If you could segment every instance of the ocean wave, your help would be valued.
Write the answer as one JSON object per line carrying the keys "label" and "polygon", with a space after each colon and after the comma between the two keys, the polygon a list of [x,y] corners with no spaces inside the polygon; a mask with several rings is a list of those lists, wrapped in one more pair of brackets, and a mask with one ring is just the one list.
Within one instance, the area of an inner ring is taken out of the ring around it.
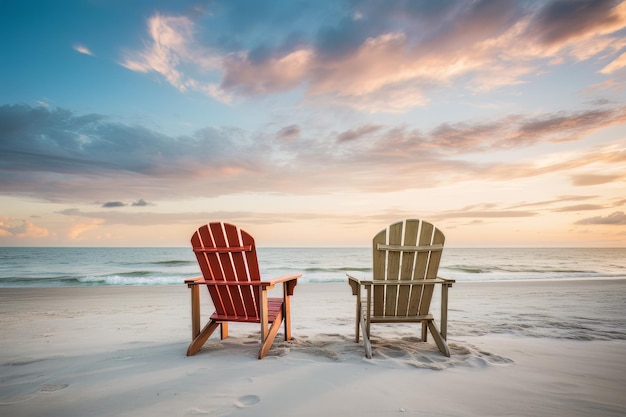
{"label": "ocean wave", "polygon": [[121,272],[117,274],[116,275],[124,277],[145,277],[150,276],[155,273],[151,271],[130,271],[128,272]]}
{"label": "ocean wave", "polygon": [[88,285],[126,285],[130,286],[153,285],[164,285],[181,284],[184,282],[184,278],[177,276],[142,276],[118,274],[119,275],[98,276],[94,276],[78,278],[78,282]]}
{"label": "ocean wave", "polygon": [[302,272],[309,273],[316,273],[331,272],[329,273],[338,272],[348,272],[352,271],[357,272],[371,272],[373,268],[369,267],[362,268],[354,267],[325,267],[327,268],[321,267],[310,267],[308,268],[304,268]]}
{"label": "ocean wave", "polygon": [[338,277],[328,278],[308,278],[304,276],[300,279],[301,282],[312,283],[332,283],[347,282],[347,280],[344,275],[342,278]]}
{"label": "ocean wave", "polygon": [[171,260],[167,261],[163,261],[153,262],[150,264],[157,265],[172,266],[191,265],[195,265],[196,261],[195,260],[191,261],[185,260]]}
{"label": "ocean wave", "polygon": [[597,273],[597,271],[588,269],[566,268],[550,267],[547,266],[542,268],[528,267],[502,266],[490,266],[482,267],[463,265],[449,265],[440,267],[443,270],[458,271],[467,273],[476,274],[501,273],[513,273],[536,274],[547,274],[551,273],[558,274],[592,274]]}
{"label": "ocean wave", "polygon": [[165,260],[163,261],[139,261],[111,262],[113,263],[124,266],[152,265],[157,266],[173,266],[196,265],[198,261],[194,260]]}
{"label": "ocean wave", "polygon": [[[445,268],[445,269],[453,271],[458,271],[470,274],[481,274],[491,272],[490,270],[483,269],[474,267],[464,266],[449,266]],[[444,268],[440,268],[443,270]]]}
{"label": "ocean wave", "polygon": [[47,276],[45,277],[3,277],[0,283],[0,287],[11,287],[34,286],[40,287],[53,286],[72,286],[80,284],[79,278],[72,276]]}

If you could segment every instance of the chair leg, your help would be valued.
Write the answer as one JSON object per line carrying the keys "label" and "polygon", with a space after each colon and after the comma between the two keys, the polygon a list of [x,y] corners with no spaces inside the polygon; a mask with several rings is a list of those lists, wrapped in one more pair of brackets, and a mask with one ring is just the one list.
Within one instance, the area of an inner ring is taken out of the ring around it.
{"label": "chair leg", "polygon": [[200,332],[200,293],[198,285],[192,285],[190,295],[191,293],[191,311],[192,333],[192,340],[196,338]]}
{"label": "chair leg", "polygon": [[285,296],[283,302],[284,329],[285,336],[285,340],[288,341],[292,339],[291,330],[290,304],[290,298],[289,296]]}
{"label": "chair leg", "polygon": [[360,318],[360,323],[359,323],[362,329],[364,343],[365,353],[366,358],[371,359],[372,355],[372,351],[371,344],[369,337],[369,330],[368,326],[365,321],[365,315],[361,311]]}
{"label": "chair leg", "polygon": [[220,336],[222,340],[228,337],[228,322],[222,322],[220,328]]}
{"label": "chair leg", "polygon": [[428,335],[427,326],[427,321],[422,321],[422,327],[421,336],[422,342],[427,342],[427,333]]}
{"label": "chair leg", "polygon": [[440,333],[435,324],[432,320],[428,320],[428,327],[439,350],[443,354],[447,357],[450,357],[450,353],[449,348],[447,343]]}
{"label": "chair leg", "polygon": [[355,337],[355,342],[359,343],[360,333],[359,335],[360,330],[362,314],[362,308],[360,299],[357,298],[356,305],[356,316]]}
{"label": "chair leg", "polygon": [[191,356],[198,352],[202,347],[206,341],[217,328],[221,323],[211,319],[198,335],[195,337],[189,346],[187,352],[187,356]]}
{"label": "chair leg", "polygon": [[261,359],[266,356],[277,334],[281,324],[283,320],[283,314],[281,309],[277,315],[268,331],[266,338],[262,340],[262,344],[259,352],[258,359]]}

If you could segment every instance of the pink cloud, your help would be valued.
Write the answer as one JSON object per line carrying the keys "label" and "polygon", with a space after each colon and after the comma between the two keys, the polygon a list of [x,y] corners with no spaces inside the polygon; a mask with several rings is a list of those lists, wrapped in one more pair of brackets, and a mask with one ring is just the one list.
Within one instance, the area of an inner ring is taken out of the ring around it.
{"label": "pink cloud", "polygon": [[[600,70],[605,73],[613,73],[625,65],[623,56],[615,56],[626,43],[617,33],[626,27],[626,3],[615,4],[607,1],[578,1],[574,2],[554,2],[529,10],[506,2],[478,3],[464,3],[446,11],[454,24],[444,25],[445,17],[436,23],[422,21],[419,17],[405,16],[406,24],[393,27],[399,20],[390,11],[382,14],[376,24],[366,22],[377,9],[355,11],[356,18],[337,24],[325,45],[316,39],[304,40],[289,47],[276,46],[259,55],[243,47],[229,52],[212,50],[197,40],[202,26],[187,17],[156,14],[148,20],[148,40],[143,50],[127,53],[121,64],[132,71],[159,73],[179,91],[198,91],[225,102],[233,97],[280,93],[304,87],[307,99],[314,103],[333,103],[349,106],[365,112],[402,112],[429,102],[429,92],[434,88],[449,88],[462,81],[463,87],[476,92],[523,83],[527,77],[534,77],[544,65],[559,65],[570,60],[584,60],[599,56],[612,61]],[[429,36],[411,29],[417,25],[431,25],[433,29]],[[346,46],[331,53],[327,50],[333,41]],[[207,80],[206,71],[212,71],[211,80]]]}
{"label": "pink cloud", "polygon": [[196,28],[194,22],[186,16],[164,16],[160,14],[156,14],[147,21],[149,39],[142,51],[127,51],[120,65],[130,70],[143,73],[154,72],[161,74],[169,83],[180,91],[194,90],[201,91],[221,101],[229,101],[228,95],[219,89],[216,83],[202,82],[186,74],[183,64],[192,64],[205,71],[221,67],[221,59],[210,51],[198,44],[195,38]]}
{"label": "pink cloud", "polygon": [[94,55],[88,48],[83,45],[79,44],[75,44],[73,47],[76,51],[82,54],[92,56]]}
{"label": "pink cloud", "polygon": [[28,220],[14,218],[3,216],[0,219],[0,236],[6,236],[20,238],[39,238],[48,236],[49,233],[47,229],[39,227]]}
{"label": "pink cloud", "polygon": [[576,222],[576,224],[583,225],[609,225],[613,226],[622,225],[626,225],[626,212],[618,211],[613,213],[606,216],[599,216],[590,218],[586,218]]}
{"label": "pink cloud", "polygon": [[273,57],[260,63],[254,62],[243,52],[229,55],[224,58],[224,68],[225,72],[222,85],[226,90],[231,89],[244,94],[258,94],[283,91],[296,87],[305,79],[309,71],[314,52],[308,49],[299,49],[278,57]]}
{"label": "pink cloud", "polygon": [[[515,24],[505,25],[502,17],[496,23],[486,24],[483,14],[487,12],[475,13],[471,10],[458,17],[457,26],[429,41],[418,42],[403,31],[389,32],[366,38],[354,49],[339,55],[326,56],[313,48],[307,49],[307,62],[294,77],[276,66],[277,58],[256,62],[254,68],[257,77],[253,78],[250,63],[246,61],[231,61],[226,70],[224,87],[250,93],[270,93],[301,85],[308,85],[307,96],[351,106],[364,111],[397,112],[428,103],[428,89],[433,86],[446,87],[465,76],[472,80],[465,85],[471,90],[480,91],[523,83],[525,78],[534,75],[542,64],[558,65],[570,59],[582,60],[601,55],[610,56],[624,46],[624,40],[610,35],[626,27],[625,4],[612,8],[606,3],[592,7],[587,1],[588,9],[595,11],[584,18],[572,13],[570,19],[580,24],[567,26],[567,21],[552,18],[549,11],[544,10],[518,16]],[[619,57],[606,71],[612,71],[623,66]],[[555,21],[562,26],[556,31],[549,25]]]}
{"label": "pink cloud", "polygon": [[622,174],[580,174],[572,176],[572,181],[573,185],[578,186],[590,186],[608,183],[622,180],[626,180],[626,177]]}

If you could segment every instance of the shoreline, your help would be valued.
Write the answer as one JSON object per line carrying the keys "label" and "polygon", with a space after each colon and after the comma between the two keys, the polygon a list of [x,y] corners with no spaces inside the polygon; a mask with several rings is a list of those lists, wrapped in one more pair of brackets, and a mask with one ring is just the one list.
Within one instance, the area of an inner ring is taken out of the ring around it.
{"label": "shoreline", "polygon": [[[65,289],[82,288],[175,288],[184,285],[184,280],[192,278],[195,276],[190,276],[181,280],[181,284],[173,284],[169,283],[165,284],[96,284],[68,285],[17,285],[13,286],[5,285],[0,285],[0,293],[4,290],[25,290],[29,289],[36,290],[42,290],[58,288]],[[530,279],[478,280],[456,281],[453,286],[462,285],[498,284],[515,283],[538,283],[581,282],[589,282],[594,283],[608,281],[626,281],[626,276],[602,276],[591,278],[580,278],[576,277],[568,278],[544,278]],[[347,285],[347,280],[309,281],[302,278],[298,284],[300,288],[303,285]]]}
{"label": "shoreline", "polygon": [[[13,416],[227,416],[307,416],[356,414],[365,416],[428,415],[463,416],[506,415],[621,416],[626,414],[626,401],[622,392],[626,382],[626,339],[592,340],[524,335],[525,327],[545,326],[548,335],[565,324],[583,335],[613,331],[625,332],[621,318],[621,298],[626,289],[626,280],[575,281],[565,286],[553,281],[456,283],[451,289],[448,332],[452,358],[442,356],[432,342],[422,343],[416,340],[420,327],[384,325],[372,326],[374,358],[365,360],[363,346],[354,342],[354,300],[347,283],[299,283],[292,299],[292,341],[284,342],[281,329],[267,358],[256,360],[259,330],[256,325],[230,324],[230,337],[222,341],[215,334],[193,358],[184,355],[191,338],[189,291],[185,285],[0,288],[0,325],[3,330],[0,353],[0,413]],[[213,312],[207,297],[202,297],[203,319]],[[491,328],[505,333],[479,333]],[[432,311],[438,317],[437,306]]]}

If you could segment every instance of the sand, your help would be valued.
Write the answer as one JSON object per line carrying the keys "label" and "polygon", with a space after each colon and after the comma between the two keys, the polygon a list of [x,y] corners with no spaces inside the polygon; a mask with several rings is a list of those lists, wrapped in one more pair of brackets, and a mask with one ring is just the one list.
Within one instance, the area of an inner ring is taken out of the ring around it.
{"label": "sand", "polygon": [[[442,357],[432,341],[420,343],[418,327],[378,325],[372,327],[374,358],[365,360],[363,346],[354,342],[354,301],[347,283],[299,284],[292,300],[294,341],[284,342],[281,331],[267,358],[257,360],[259,331],[256,325],[230,324],[230,337],[221,342],[216,333],[195,357],[184,356],[191,336],[188,288],[181,286],[37,288],[0,289],[0,415],[9,417],[30,416],[346,416],[626,416],[626,341],[622,336],[606,337],[593,330],[605,314],[615,318],[609,304],[626,292],[626,280],[600,281],[489,283],[458,283],[451,289],[449,323],[450,358]],[[205,317],[212,312],[208,297],[203,295]],[[552,331],[565,322],[558,339]],[[619,318],[610,325],[622,327]]]}

